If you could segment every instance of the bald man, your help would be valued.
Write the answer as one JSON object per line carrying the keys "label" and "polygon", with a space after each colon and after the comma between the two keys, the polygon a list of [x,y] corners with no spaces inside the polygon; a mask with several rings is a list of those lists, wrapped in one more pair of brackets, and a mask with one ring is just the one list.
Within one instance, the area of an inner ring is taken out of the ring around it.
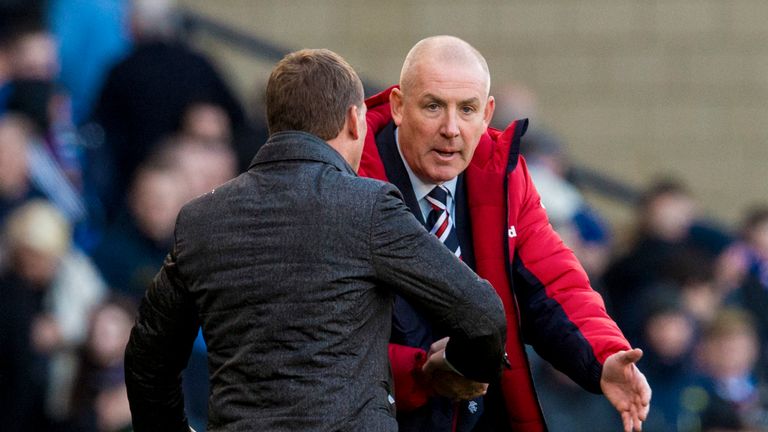
{"label": "bald man", "polygon": [[425,320],[421,312],[402,297],[395,300],[390,356],[395,383],[400,431],[543,431],[547,429],[534,391],[523,343],[531,344],[540,355],[589,391],[603,393],[619,412],[626,431],[639,430],[649,410],[650,388],[635,364],[643,353],[631,347],[607,312],[600,296],[591,287],[582,266],[553,230],[518,149],[528,120],[515,121],[503,131],[488,128],[496,104],[489,94],[490,78],[487,63],[481,54],[465,41],[448,35],[424,39],[414,46],[405,59],[398,85],[368,99],[368,134],[359,173],[395,183],[412,213],[469,267],[491,282],[505,306],[508,330],[506,348],[510,364],[498,382],[477,383],[458,375],[445,360],[445,329]]}

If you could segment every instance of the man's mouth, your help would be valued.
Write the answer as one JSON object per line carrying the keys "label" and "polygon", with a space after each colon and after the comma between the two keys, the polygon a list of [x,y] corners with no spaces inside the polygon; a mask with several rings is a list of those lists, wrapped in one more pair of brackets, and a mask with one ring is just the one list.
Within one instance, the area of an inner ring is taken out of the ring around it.
{"label": "man's mouth", "polygon": [[434,152],[439,156],[445,158],[449,158],[456,154],[458,152],[454,151],[442,151],[435,149]]}

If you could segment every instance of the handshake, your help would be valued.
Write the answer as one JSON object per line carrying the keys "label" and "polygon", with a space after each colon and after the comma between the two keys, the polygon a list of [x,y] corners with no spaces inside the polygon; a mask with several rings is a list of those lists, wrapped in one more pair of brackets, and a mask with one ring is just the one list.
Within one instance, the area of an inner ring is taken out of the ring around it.
{"label": "handshake", "polygon": [[434,394],[451,399],[455,401],[475,399],[486,394],[488,388],[488,384],[478,382],[468,379],[463,376],[446,360],[445,351],[449,338],[446,337],[433,343],[427,355],[427,359],[422,368],[423,375],[422,378],[432,390]]}

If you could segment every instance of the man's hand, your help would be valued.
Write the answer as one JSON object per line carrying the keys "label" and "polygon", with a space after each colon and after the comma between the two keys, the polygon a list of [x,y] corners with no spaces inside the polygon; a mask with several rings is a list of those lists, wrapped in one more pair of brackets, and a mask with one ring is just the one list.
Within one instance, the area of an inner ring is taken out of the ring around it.
{"label": "man's hand", "polygon": [[604,364],[600,384],[604,395],[619,412],[621,416],[625,432],[642,431],[642,422],[646,420],[649,410],[651,395],[651,390],[644,375],[639,370],[635,364],[644,355],[640,349],[636,348],[628,351],[620,351],[608,357]]}
{"label": "man's hand", "polygon": [[456,373],[450,365],[445,361],[445,348],[450,338],[446,337],[432,344],[429,351],[427,360],[422,369],[425,381],[430,385],[434,393],[441,396],[449,398],[455,401],[462,400],[470,400],[485,395],[487,391],[488,384],[470,380]]}

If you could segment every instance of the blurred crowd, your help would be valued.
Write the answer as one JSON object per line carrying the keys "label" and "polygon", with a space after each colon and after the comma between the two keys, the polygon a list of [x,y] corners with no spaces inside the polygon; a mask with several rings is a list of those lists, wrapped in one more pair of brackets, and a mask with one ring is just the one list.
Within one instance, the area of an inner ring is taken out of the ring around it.
{"label": "blurred crowd", "polygon": [[[532,117],[533,129],[526,135],[522,150],[551,222],[566,244],[572,248],[590,277],[593,287],[603,295],[608,310],[632,344],[645,350],[639,365],[653,389],[652,408],[644,431],[764,431],[768,430],[768,287],[768,203],[757,203],[743,212],[742,220],[736,226],[725,226],[710,219],[700,209],[696,198],[683,182],[670,176],[653,179],[633,204],[635,220],[630,233],[621,238],[573,183],[567,147],[555,134],[540,125],[537,112],[535,94],[521,84],[509,84],[495,91],[499,108],[495,120],[498,128],[514,117]],[[541,400],[551,431],[611,431],[622,429],[607,402],[586,393],[542,360],[532,365]]]}
{"label": "blurred crowd", "polygon": [[[0,1],[0,270],[0,428],[5,431],[108,431],[131,430],[122,366],[124,349],[142,295],[170,249],[177,212],[185,202],[222,184],[246,168],[266,134],[259,122],[251,121],[226,82],[207,57],[193,50],[179,36],[179,20],[170,0],[70,0],[4,1]],[[185,381],[191,422],[203,430],[207,405],[207,374],[204,343],[199,340]]]}
{"label": "blurred crowd", "polygon": [[[179,20],[172,3],[165,0],[0,0],[0,337],[0,428],[5,431],[130,431],[130,416],[123,376],[123,353],[139,302],[171,245],[176,214],[186,201],[208,191],[245,170],[267,133],[261,120],[250,118],[211,61],[179,38]],[[640,364],[653,389],[653,406],[646,431],[768,431],[768,342],[768,202],[746,210],[739,226],[721,226],[705,218],[686,185],[672,178],[654,179],[636,205],[636,227],[630,239],[621,239],[571,180],[567,146],[554,134],[538,125],[534,93],[518,84],[496,89],[498,128],[516,116],[535,119],[522,148],[553,225],[579,258],[626,336],[646,353]],[[620,421],[604,399],[588,395],[543,362],[533,362],[533,372],[551,431],[607,431],[620,429]],[[208,389],[204,341],[198,337],[184,380],[189,416],[197,430],[205,429]]]}

